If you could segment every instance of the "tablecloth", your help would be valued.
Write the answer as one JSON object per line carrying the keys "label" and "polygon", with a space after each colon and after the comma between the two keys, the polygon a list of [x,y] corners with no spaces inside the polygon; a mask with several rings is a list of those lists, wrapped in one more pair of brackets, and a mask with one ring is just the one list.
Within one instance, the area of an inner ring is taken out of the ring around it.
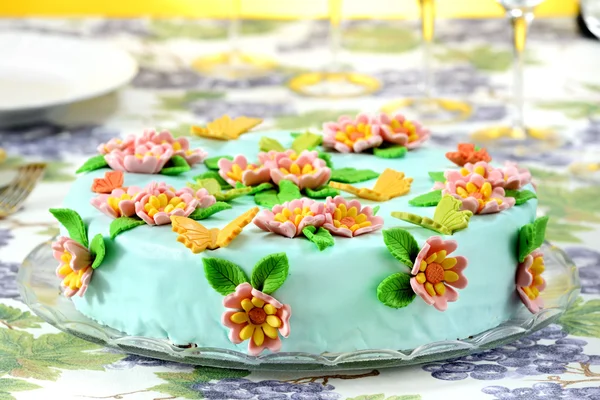
{"label": "tablecloth", "polygon": [[[560,321],[528,337],[501,348],[458,359],[412,367],[335,373],[269,373],[194,367],[110,351],[61,332],[35,317],[19,299],[15,278],[20,263],[35,245],[58,233],[57,225],[46,209],[60,205],[78,165],[96,151],[96,145],[115,136],[138,132],[149,125],[168,129],[178,136],[188,133],[190,123],[200,124],[225,114],[264,117],[263,129],[318,129],[321,123],[344,113],[376,110],[389,101],[418,93],[421,74],[418,23],[409,21],[356,21],[345,23],[342,60],[346,67],[372,74],[382,82],[382,90],[369,97],[331,101],[298,97],[289,92],[284,83],[296,72],[318,68],[328,63],[327,24],[323,21],[243,21],[241,48],[274,57],[281,65],[266,77],[232,82],[201,76],[189,67],[196,57],[226,49],[226,21],[213,21],[87,18],[83,19],[0,19],[0,30],[15,30],[109,41],[131,52],[142,66],[132,84],[118,92],[71,106],[59,121],[0,131],[0,144],[10,156],[0,169],[12,168],[26,160],[46,160],[50,168],[21,211],[0,223],[0,399],[194,399],[352,399],[356,400],[477,399],[600,399],[600,187],[574,178],[567,168],[575,161],[598,159],[600,144],[600,42],[580,38],[571,19],[536,20],[531,28],[526,67],[526,114],[530,123],[554,129],[563,139],[561,147],[548,153],[529,151],[514,154],[493,151],[494,159],[511,158],[531,168],[538,186],[541,213],[551,216],[546,238],[565,249],[578,265],[583,289],[575,305]],[[468,139],[473,130],[507,120],[511,57],[509,25],[503,20],[439,20],[435,53],[435,89],[440,96],[469,100],[473,107],[472,116],[459,123],[433,127],[432,145],[449,147]]]}

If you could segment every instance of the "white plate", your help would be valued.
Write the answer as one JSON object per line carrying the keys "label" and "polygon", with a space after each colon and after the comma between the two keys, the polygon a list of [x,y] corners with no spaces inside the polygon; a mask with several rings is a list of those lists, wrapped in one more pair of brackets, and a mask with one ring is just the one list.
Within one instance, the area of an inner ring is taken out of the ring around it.
{"label": "white plate", "polygon": [[110,92],[131,81],[138,71],[137,62],[126,52],[108,44],[89,39],[81,40],[56,36],[25,33],[7,32],[0,34],[0,48],[2,52],[0,59],[0,112],[5,114],[37,110],[66,104],[91,98]]}

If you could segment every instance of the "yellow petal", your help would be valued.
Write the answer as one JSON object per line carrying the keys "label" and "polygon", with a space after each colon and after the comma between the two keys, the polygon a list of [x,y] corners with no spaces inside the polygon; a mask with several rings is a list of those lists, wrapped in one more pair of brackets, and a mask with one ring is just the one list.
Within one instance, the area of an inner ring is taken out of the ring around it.
{"label": "yellow petal", "polygon": [[453,271],[444,271],[444,279],[445,281],[450,283],[455,282],[459,279],[459,275]]}
{"label": "yellow petal", "polygon": [[254,331],[253,338],[254,343],[258,346],[260,346],[263,344],[265,336],[261,327],[257,327]]}
{"label": "yellow petal", "polygon": [[456,190],[457,194],[464,198],[464,197],[468,197],[468,193],[469,194],[465,189],[461,187],[457,187]]}
{"label": "yellow petal", "polygon": [[296,207],[293,211],[293,213],[297,215],[302,213],[302,209],[298,207]]}
{"label": "yellow petal", "polygon": [[238,312],[232,315],[231,314],[230,320],[235,323],[238,324],[240,324],[248,321],[248,317],[246,312]]}
{"label": "yellow petal", "polygon": [[441,264],[444,269],[450,269],[454,267],[457,263],[457,259],[453,257],[449,257],[449,258],[444,259],[442,263]]}
{"label": "yellow petal", "polygon": [[356,207],[354,206],[347,210],[347,216],[352,217],[356,217],[358,213],[358,211]]}
{"label": "yellow petal", "polygon": [[365,227],[370,226],[372,225],[370,221],[365,221],[357,225],[361,228]]}
{"label": "yellow petal", "polygon": [[186,203],[182,201],[183,202],[181,202],[175,206],[175,208],[184,209],[188,206],[187,205]]}
{"label": "yellow petal", "polygon": [[340,142],[344,142],[348,140],[346,133],[339,131],[338,131],[335,136],[335,140]]}
{"label": "yellow petal", "polygon": [[481,193],[486,197],[490,197],[492,193],[492,187],[490,183],[488,182],[486,182],[482,185],[481,189]]}
{"label": "yellow petal", "polygon": [[436,253],[437,255],[435,262],[440,263],[442,263],[444,260],[447,254],[446,250],[441,250]]}
{"label": "yellow petal", "polygon": [[486,171],[484,167],[482,166],[478,166],[474,168],[474,172],[479,175],[484,176],[486,175]]}
{"label": "yellow petal", "polygon": [[420,264],[419,270],[421,271],[425,271],[427,267],[427,262],[424,260],[422,260]]}
{"label": "yellow petal", "polygon": [[355,130],[355,126],[351,125],[347,125],[345,131],[349,134],[354,132]]}
{"label": "yellow petal", "polygon": [[165,193],[161,193],[158,197],[158,199],[160,203],[160,207],[165,207],[168,203],[168,198],[166,194]]}
{"label": "yellow petal", "polygon": [[155,208],[160,208],[160,203],[159,199],[155,196],[150,196],[148,203],[152,205]]}
{"label": "yellow petal", "polygon": [[432,254],[428,257],[427,257],[425,261],[426,261],[428,265],[429,264],[433,262],[437,259],[437,253],[434,253]]}
{"label": "yellow petal", "polygon": [[272,315],[276,314],[277,310],[274,306],[270,304],[266,304],[263,308],[266,314],[271,315]]}
{"label": "yellow petal", "polygon": [[171,212],[175,207],[173,205],[169,204],[168,204],[164,209],[163,211],[167,213]]}
{"label": "yellow petal", "polygon": [[246,340],[253,336],[255,330],[255,326],[250,324],[247,325],[241,329],[239,336],[241,340]]}
{"label": "yellow petal", "polygon": [[295,163],[293,163],[290,168],[290,172],[295,175],[299,175],[301,172],[300,167]]}
{"label": "yellow petal", "polygon": [[341,220],[342,216],[342,211],[338,208],[336,208],[333,216],[335,220]]}
{"label": "yellow petal", "polygon": [[363,223],[363,222],[367,221],[367,217],[366,215],[361,213],[355,217],[355,222],[359,224]]}
{"label": "yellow petal", "polygon": [[437,282],[439,283],[435,284],[434,288],[437,294],[441,296],[445,294],[446,289],[445,285],[441,282]]}
{"label": "yellow petal", "polygon": [[254,306],[250,299],[244,299],[241,301],[241,305],[243,309],[247,312],[254,308]]}
{"label": "yellow petal", "polygon": [[158,212],[159,211],[155,208],[151,208],[149,212],[148,210],[148,215],[153,218]]}
{"label": "yellow petal", "polygon": [[425,283],[426,281],[426,277],[424,273],[422,272],[421,272],[416,275],[416,281],[421,284]]}
{"label": "yellow petal", "polygon": [[537,286],[541,286],[544,282],[543,278],[539,275],[536,275],[533,279],[533,285]]}
{"label": "yellow petal", "polygon": [[295,219],[294,220],[294,224],[297,226],[299,226],[302,220],[303,220],[303,216],[301,215],[296,215]]}
{"label": "yellow petal", "polygon": [[342,204],[339,205],[338,208],[340,211],[342,218],[347,216],[347,210],[346,205],[342,203]]}
{"label": "yellow petal", "polygon": [[266,319],[266,323],[271,326],[275,328],[279,328],[282,324],[282,321],[277,316],[273,315],[268,315]]}
{"label": "yellow petal", "polygon": [[434,296],[436,296],[436,293],[434,287],[430,282],[426,282],[424,285],[425,288],[428,294],[433,297]]}
{"label": "yellow petal", "polygon": [[302,174],[308,174],[313,171],[311,170],[313,169],[311,164],[305,164],[303,168],[302,169]]}
{"label": "yellow petal", "polygon": [[477,186],[473,183],[472,182],[468,182],[466,185],[466,189],[469,194],[470,194],[478,192],[478,190]]}
{"label": "yellow petal", "polygon": [[264,301],[256,297],[253,297],[251,301],[253,305],[259,308],[263,307],[265,303]]}
{"label": "yellow petal", "polygon": [[287,208],[286,208],[282,210],[282,214],[287,218],[289,218],[292,214],[291,210],[290,210]]}
{"label": "yellow petal", "polygon": [[462,176],[466,176],[470,173],[469,172],[466,168],[462,168],[460,172]]}
{"label": "yellow petal", "polygon": [[175,206],[183,201],[182,200],[180,197],[176,196],[169,201],[169,204]]}
{"label": "yellow petal", "polygon": [[277,329],[273,327],[266,323],[263,323],[261,326],[265,335],[272,339],[276,339],[278,336]]}

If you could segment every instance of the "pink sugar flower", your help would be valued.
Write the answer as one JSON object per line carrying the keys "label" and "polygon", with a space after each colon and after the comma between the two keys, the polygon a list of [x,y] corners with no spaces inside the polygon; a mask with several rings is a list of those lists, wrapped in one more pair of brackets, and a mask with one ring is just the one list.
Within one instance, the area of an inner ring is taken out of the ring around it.
{"label": "pink sugar flower", "polygon": [[239,344],[248,339],[248,354],[258,356],[265,348],[277,353],[281,348],[280,335],[287,339],[290,333],[290,327],[291,307],[278,301],[274,298],[253,288],[249,283],[242,283],[236,287],[235,292],[226,296],[223,301],[223,305],[229,309],[222,314],[222,323],[230,329],[229,338],[233,344]]}
{"label": "pink sugar flower", "polygon": [[265,231],[275,233],[290,238],[300,235],[305,227],[310,226],[318,227],[322,226],[325,221],[325,204],[306,198],[289,201],[281,205],[276,205],[270,210],[263,210],[254,220],[254,224],[261,229]]}
{"label": "pink sugar flower", "polygon": [[327,183],[331,176],[331,169],[326,166],[326,162],[318,157],[318,152],[305,150],[294,160],[288,157],[278,159],[277,167],[270,170],[270,177],[277,186],[281,180],[289,180],[295,183],[301,189],[307,188],[314,189],[321,187]]}
{"label": "pink sugar flower", "polygon": [[112,218],[129,217],[135,215],[135,204],[134,199],[136,195],[142,191],[142,189],[135,186],[131,186],[126,189],[120,188],[113,189],[110,194],[101,194],[91,199],[90,203],[100,211]]}
{"label": "pink sugar flower", "polygon": [[235,187],[237,182],[241,182],[246,186],[254,186],[271,180],[269,168],[248,163],[246,157],[242,155],[237,155],[233,161],[226,158],[222,158],[218,161],[219,171],[219,175],[232,186]]}
{"label": "pink sugar flower", "polygon": [[468,210],[476,214],[498,213],[515,205],[515,199],[511,197],[505,197],[504,189],[500,187],[493,188],[491,183],[482,176],[478,174],[471,174],[468,180],[447,181],[446,185],[442,191],[442,195],[449,194],[461,201],[463,210]]}
{"label": "pink sugar flower", "polygon": [[272,168],[276,168],[280,159],[285,158],[289,158],[293,160],[297,160],[297,155],[295,151],[290,149],[283,152],[279,152],[274,150],[267,152],[259,152],[258,157],[259,163],[270,169]]}
{"label": "pink sugar flower", "polygon": [[208,190],[204,188],[200,188],[194,195],[195,198],[199,201],[198,206],[200,208],[207,208],[216,203],[216,198],[208,192]]}
{"label": "pink sugar flower", "polygon": [[194,197],[194,193],[190,188],[186,188],[176,191],[169,187],[164,183],[157,183],[153,182],[143,191],[137,194],[134,199],[135,203],[135,209],[137,216],[144,220],[148,225],[159,225],[170,224],[172,215],[187,217],[198,207],[200,200]]}
{"label": "pink sugar flower", "polygon": [[542,252],[536,248],[531,254],[527,255],[524,261],[518,265],[516,277],[516,287],[519,295],[524,304],[531,313],[536,313],[543,308],[543,301],[539,295],[546,288],[546,282],[542,276],[545,269],[544,261]]}
{"label": "pink sugar flower", "polygon": [[115,150],[105,155],[105,160],[112,169],[127,172],[147,174],[156,174],[160,172],[164,166],[170,159],[173,155],[173,150],[169,148],[165,148],[159,145],[155,145],[151,146],[148,144],[136,146],[134,154],[128,154],[119,150]]}
{"label": "pink sugar flower", "polygon": [[411,273],[413,276],[410,280],[410,284],[414,292],[422,298],[429,305],[433,305],[438,311],[446,311],[448,302],[455,302],[458,298],[458,294],[455,289],[464,289],[468,282],[462,271],[467,267],[467,259],[462,256],[449,257],[457,248],[457,242],[453,240],[443,240],[438,236],[433,236],[428,239],[419,252],[414,262]]}
{"label": "pink sugar flower", "polygon": [[395,143],[407,147],[408,150],[414,149],[422,145],[430,136],[430,131],[422,127],[419,122],[407,120],[402,114],[397,114],[392,117],[385,113],[380,113],[375,120],[380,126],[380,133],[384,141]]}
{"label": "pink sugar flower", "polygon": [[384,222],[383,218],[374,215],[371,207],[367,206],[363,207],[358,200],[354,200],[348,201],[341,196],[337,196],[334,198],[329,197],[326,199],[325,214],[325,222],[323,227],[336,235],[348,237],[354,237],[363,234],[373,232],[382,228]]}
{"label": "pink sugar flower", "polygon": [[53,256],[60,263],[56,270],[56,275],[62,279],[61,285],[63,288],[63,292],[66,297],[71,297],[77,294],[81,297],[85,294],[92,277],[93,271],[91,267],[93,260],[90,251],[77,242],[67,237],[60,237],[52,244]]}
{"label": "pink sugar flower", "polygon": [[158,133],[154,130],[146,130],[140,140],[141,143],[151,142],[158,145],[170,147],[174,151],[173,155],[177,155],[184,158],[190,166],[202,162],[208,155],[208,153],[201,149],[190,149],[189,139],[182,137],[175,139],[169,131],[164,130]]}
{"label": "pink sugar flower", "polygon": [[[469,181],[472,174],[476,174],[480,175],[485,179],[490,182],[493,188],[496,187],[504,187],[504,180],[502,170],[495,168],[487,162],[483,161],[479,161],[474,164],[472,163],[467,163],[459,170],[446,170],[444,174],[446,182]],[[444,189],[445,183],[443,182],[436,182],[433,189]]]}
{"label": "pink sugar flower", "polygon": [[115,150],[121,151],[127,154],[133,154],[135,146],[135,135],[128,135],[125,139],[115,138],[109,140],[108,142],[98,145],[97,149],[99,153],[105,155]]}
{"label": "pink sugar flower", "polygon": [[502,186],[506,189],[511,189],[515,190],[520,188],[530,183],[532,178],[531,174],[527,168],[519,168],[517,164],[513,162],[506,162],[504,166],[498,170],[502,173]]}
{"label": "pink sugar flower", "polygon": [[340,116],[337,122],[327,122],[323,124],[323,131],[324,135],[323,142],[324,147],[332,148],[342,153],[346,153],[353,152],[358,153],[370,148],[378,147],[382,144],[383,140],[380,134],[380,128],[379,124],[366,114],[358,114],[356,118],[348,116]]}

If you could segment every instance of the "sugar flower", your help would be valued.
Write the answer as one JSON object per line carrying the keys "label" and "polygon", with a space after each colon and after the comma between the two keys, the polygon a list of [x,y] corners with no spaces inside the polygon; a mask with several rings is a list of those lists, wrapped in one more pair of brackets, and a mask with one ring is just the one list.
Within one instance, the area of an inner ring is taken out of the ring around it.
{"label": "sugar flower", "polygon": [[109,194],[101,194],[91,199],[91,204],[100,211],[112,218],[129,217],[135,215],[135,206],[134,197],[143,190],[135,185],[127,188],[119,188],[115,189]]}
{"label": "sugar flower", "polygon": [[325,223],[323,227],[336,235],[348,237],[352,237],[371,232],[381,229],[384,222],[383,218],[374,215],[371,207],[367,206],[363,207],[358,200],[347,201],[341,195],[334,198],[328,197],[326,201],[326,206]]}
{"label": "sugar flower", "polygon": [[135,147],[135,135],[128,135],[125,139],[115,138],[110,139],[108,142],[98,145],[97,149],[100,154],[107,154],[115,150],[119,150],[128,154],[132,154]]}
{"label": "sugar flower", "polygon": [[298,156],[294,150],[289,149],[283,152],[280,152],[273,150],[266,152],[259,152],[258,157],[259,163],[270,169],[272,168],[276,168],[280,159],[285,158],[289,158],[293,160],[297,160]]}
{"label": "sugar flower", "polygon": [[289,320],[291,316],[291,307],[278,301],[272,297],[255,289],[248,283],[242,283],[236,287],[235,292],[226,296],[223,301],[224,306],[232,310],[225,311],[222,316],[222,323],[230,329],[229,338],[235,345],[249,339],[248,350],[250,355],[257,356],[266,348],[275,353],[281,349],[280,335],[287,339],[290,333],[290,327]]}
{"label": "sugar flower", "polygon": [[491,158],[486,149],[484,148],[480,148],[471,143],[459,143],[457,152],[450,152],[446,153],[446,157],[457,165],[459,166],[463,166],[467,163],[475,163],[479,161],[483,161],[490,162]]}
{"label": "sugar flower", "polygon": [[358,153],[370,148],[378,147],[384,141],[380,134],[380,128],[367,114],[360,114],[354,119],[349,116],[340,116],[337,122],[327,122],[323,124],[323,131],[324,135],[323,142],[323,146],[333,148],[338,151],[344,153],[354,152]]}
{"label": "sugar flower", "polygon": [[531,174],[527,168],[519,168],[517,164],[513,162],[506,162],[504,166],[498,170],[502,173],[502,181],[501,186],[507,189],[519,189],[524,186],[530,183],[532,178]]}
{"label": "sugar flower", "polygon": [[144,220],[148,225],[162,225],[171,223],[170,217],[173,215],[187,217],[197,208],[200,201],[195,197],[195,193],[189,188],[185,188],[175,191],[175,189],[169,187],[164,183],[159,183],[153,182],[146,187],[142,192],[138,193],[134,199],[135,205],[135,209],[137,216]]}
{"label": "sugar flower", "polygon": [[292,238],[301,234],[303,229],[308,226],[321,227],[325,221],[325,204],[319,203],[307,198],[303,198],[290,201],[283,204],[274,206],[271,210],[263,210],[254,220],[254,224],[261,229],[268,232],[272,232],[287,237]]}
{"label": "sugar flower", "polygon": [[[444,174],[446,182],[468,181],[472,174],[476,174],[481,175],[484,179],[488,180],[493,187],[503,187],[505,181],[504,180],[502,171],[496,168],[484,161],[480,161],[476,163],[467,163],[459,170],[446,170]],[[436,182],[433,189],[443,189],[446,183],[440,182]]]}
{"label": "sugar flower", "polygon": [[248,163],[246,157],[242,155],[237,155],[233,161],[226,158],[222,158],[218,161],[219,171],[219,175],[232,186],[235,187],[237,182],[241,182],[246,186],[254,186],[271,180],[269,168],[265,166],[252,164]]}
{"label": "sugar flower", "polygon": [[430,136],[430,132],[421,126],[418,122],[408,120],[401,114],[397,114],[392,117],[385,113],[381,113],[377,116],[376,120],[380,127],[380,133],[384,141],[395,143],[406,147],[410,150],[421,146]]}
{"label": "sugar flower", "polygon": [[194,197],[199,201],[198,206],[200,208],[207,208],[216,203],[216,198],[208,192],[208,190],[204,188],[200,188],[194,195]]}
{"label": "sugar flower", "polygon": [[169,131],[164,130],[159,133],[153,129],[145,130],[139,141],[139,144],[151,142],[153,144],[165,146],[173,150],[173,155],[177,155],[183,157],[190,166],[203,161],[209,155],[205,151],[199,148],[197,149],[190,149],[189,139],[182,137],[175,139]]}
{"label": "sugar flower", "polygon": [[127,172],[147,174],[157,174],[170,159],[173,155],[173,149],[157,145],[144,144],[135,147],[134,153],[130,154],[119,150],[115,150],[105,155],[105,160],[112,169]]}
{"label": "sugar flower", "polygon": [[289,180],[295,183],[301,189],[307,188],[314,189],[318,188],[326,184],[329,180],[331,176],[331,169],[326,166],[326,162],[322,159],[318,157],[318,152],[305,150],[300,154],[296,160],[289,157],[279,158],[277,163],[277,167],[270,170],[270,176],[274,183],[278,185],[281,180]]}
{"label": "sugar flower", "polygon": [[476,214],[484,214],[500,212],[515,205],[515,199],[511,197],[505,197],[504,189],[500,187],[493,188],[491,183],[482,176],[478,174],[471,174],[468,180],[464,180],[448,181],[442,191],[442,195],[449,194],[461,201],[463,210],[468,210]]}
{"label": "sugar flower", "polygon": [[467,285],[467,280],[462,272],[467,266],[467,259],[462,256],[449,257],[457,248],[457,242],[453,240],[443,240],[438,236],[433,236],[428,239],[419,252],[414,262],[413,268],[411,272],[413,276],[410,280],[410,284],[415,293],[421,297],[427,304],[432,305],[441,312],[447,310],[447,303],[456,301],[458,298],[458,294],[455,289],[464,289]]}
{"label": "sugar flower", "polygon": [[517,266],[516,283],[517,291],[521,299],[529,311],[536,314],[543,306],[543,302],[539,295],[546,288],[546,283],[542,275],[545,269],[543,255],[539,248],[526,256],[525,260]]}
{"label": "sugar flower", "polygon": [[83,296],[88,288],[93,272],[91,265],[93,261],[90,251],[77,242],[67,237],[60,237],[52,244],[53,256],[60,263],[56,270],[56,275],[62,279],[61,285],[64,290],[65,297],[71,297],[75,295]]}

